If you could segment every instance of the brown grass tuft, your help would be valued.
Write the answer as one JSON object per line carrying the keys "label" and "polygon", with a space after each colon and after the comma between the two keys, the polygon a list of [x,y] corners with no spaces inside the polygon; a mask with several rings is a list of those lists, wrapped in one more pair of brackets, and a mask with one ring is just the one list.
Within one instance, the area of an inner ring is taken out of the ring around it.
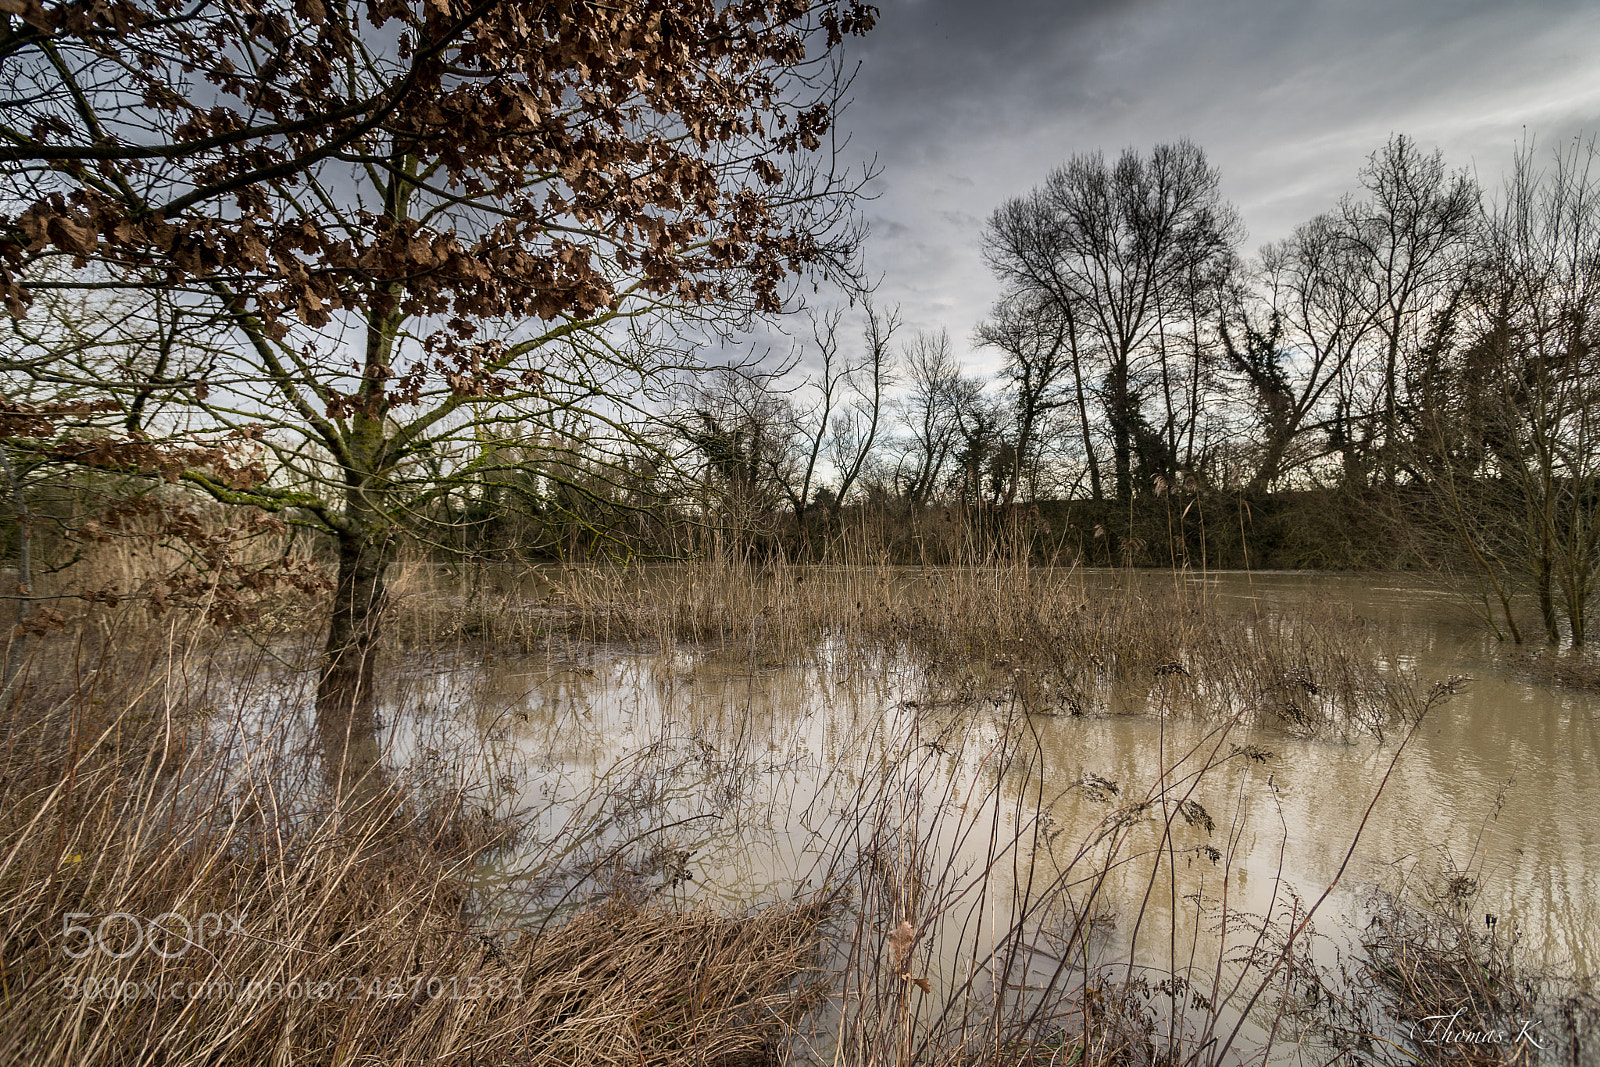
{"label": "brown grass tuft", "polygon": [[9,711],[0,799],[0,1062],[45,1065],[279,1063],[755,1064],[772,1062],[788,1028],[817,1001],[815,966],[825,909],[819,897],[742,913],[660,907],[622,890],[543,929],[487,926],[472,918],[489,910],[473,886],[481,858],[515,834],[515,824],[484,819],[468,783],[399,777],[358,807],[338,807],[288,751],[207,733],[208,693],[149,685],[149,661],[124,664],[134,685],[118,686],[115,656],[98,662],[94,685],[74,684],[65,705],[37,684]]}

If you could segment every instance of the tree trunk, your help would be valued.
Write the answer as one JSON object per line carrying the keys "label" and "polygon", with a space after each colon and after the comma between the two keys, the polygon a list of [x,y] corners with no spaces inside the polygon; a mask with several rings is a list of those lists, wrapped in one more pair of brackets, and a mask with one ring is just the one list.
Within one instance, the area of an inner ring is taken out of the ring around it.
{"label": "tree trunk", "polygon": [[381,776],[375,702],[375,661],[386,597],[384,573],[391,556],[389,538],[364,530],[340,535],[338,579],[316,702],[316,723],[327,775],[340,794],[375,786]]}
{"label": "tree trunk", "polygon": [[1132,499],[1132,462],[1134,422],[1126,355],[1114,358],[1108,380],[1107,412],[1113,441],[1113,458],[1116,500],[1118,504],[1126,504]]}
{"label": "tree trunk", "polygon": [[12,494],[13,509],[18,532],[16,625],[5,651],[4,681],[0,689],[0,705],[8,704],[18,680],[20,665],[26,654],[27,636],[23,626],[30,614],[29,599],[34,594],[31,558],[31,517],[24,491],[11,463],[7,448],[0,444],[0,460]]}
{"label": "tree trunk", "polygon": [[1546,545],[1541,547],[1540,554],[1535,561],[1535,583],[1538,602],[1547,637],[1552,646],[1560,643],[1559,622],[1555,606],[1553,591],[1553,569]]}
{"label": "tree trunk", "polygon": [[1386,352],[1384,391],[1385,414],[1383,464],[1384,485],[1392,490],[1396,483],[1396,439],[1398,434],[1397,415],[1398,367],[1399,363],[1398,344],[1398,332],[1401,324],[1395,321]]}
{"label": "tree trunk", "polygon": [[1092,499],[1097,503],[1104,502],[1099,464],[1094,447],[1087,410],[1087,404],[1076,337],[1074,332],[1072,336],[1072,363],[1077,407],[1081,432],[1090,479]]}

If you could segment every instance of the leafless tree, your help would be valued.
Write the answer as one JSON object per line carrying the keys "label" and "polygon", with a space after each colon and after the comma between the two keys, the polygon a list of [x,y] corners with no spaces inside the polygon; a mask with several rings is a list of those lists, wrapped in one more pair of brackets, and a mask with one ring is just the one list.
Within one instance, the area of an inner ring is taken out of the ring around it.
{"label": "leafless tree", "polygon": [[1074,156],[1028,196],[1011,201],[994,213],[985,232],[985,257],[1009,294],[1030,293],[1080,325],[1091,343],[1079,351],[1096,353],[1104,362],[1099,396],[1111,446],[1116,498],[1124,502],[1133,495],[1136,454],[1146,480],[1174,458],[1153,455],[1157,445],[1170,438],[1149,432],[1144,409],[1147,387],[1172,380],[1163,332],[1182,306],[1186,283],[1206,264],[1229,254],[1238,236],[1237,214],[1220,198],[1218,173],[1190,141],[1157,146],[1147,158],[1129,148],[1110,166],[1100,153]]}
{"label": "leafless tree", "polygon": [[[982,343],[1001,349],[1007,358],[1000,375],[1005,382],[1013,408],[1014,436],[1010,443],[1011,461],[1005,473],[1002,503],[1009,506],[1015,501],[1023,477],[1037,465],[1041,432],[1045,430],[1050,414],[1073,403],[1066,388],[1077,365],[1076,323],[1070,315],[1059,314],[1056,303],[1042,300],[1037,294],[1019,293],[1001,302],[991,319],[980,325],[977,336]],[[1085,419],[1084,446],[1092,461],[1092,448]],[[1077,393],[1080,415],[1085,415],[1081,387]]]}
{"label": "leafless tree", "polygon": [[887,419],[888,392],[894,383],[895,371],[891,342],[900,325],[898,310],[884,312],[869,301],[864,302],[863,353],[860,361],[846,373],[845,380],[854,397],[853,402],[834,414],[828,447],[830,459],[839,476],[830,509],[835,521],[879,445]]}
{"label": "leafless tree", "polygon": [[842,310],[832,309],[811,316],[812,341],[820,366],[808,381],[810,396],[806,409],[794,413],[795,454],[786,462],[781,481],[792,510],[797,530],[803,541],[806,537],[808,516],[819,474],[819,461],[825,458],[825,450],[836,407],[843,403],[848,378],[854,368],[840,356],[838,331],[843,315]]}
{"label": "leafless tree", "polygon": [[1264,491],[1297,468],[1309,468],[1331,449],[1354,462],[1355,451],[1340,433],[1347,425],[1333,402],[1341,382],[1347,380],[1362,341],[1374,328],[1361,299],[1362,265],[1331,215],[1322,215],[1296,228],[1291,238],[1264,247],[1260,254],[1256,293],[1237,285],[1229,294],[1221,317],[1224,345],[1232,368],[1246,379],[1256,413],[1259,454],[1249,485]]}
{"label": "leafless tree", "polygon": [[915,508],[928,504],[938,491],[945,466],[954,449],[958,434],[954,392],[962,376],[960,364],[954,357],[948,332],[942,331],[937,334],[921,332],[903,348],[906,389],[897,402],[899,423],[905,431],[896,484],[901,495]]}
{"label": "leafless tree", "polygon": [[1600,556],[1600,318],[1600,157],[1592,140],[1557,154],[1549,170],[1538,167],[1530,145],[1523,148],[1496,202],[1484,210],[1477,229],[1477,262],[1466,301],[1466,341],[1436,389],[1423,398],[1419,423],[1425,430],[1412,452],[1437,502],[1439,519],[1465,551],[1488,588],[1508,634],[1520,641],[1513,594],[1521,588],[1532,593],[1547,640],[1559,642],[1563,625],[1573,645],[1585,645]]}
{"label": "leafless tree", "polygon": [[671,420],[699,455],[699,476],[695,484],[698,513],[742,552],[775,535],[779,506],[786,492],[788,472],[797,451],[797,426],[790,398],[776,383],[790,367],[764,367],[754,359],[741,364],[720,366],[706,374],[689,377],[679,411]]}
{"label": "leafless tree", "polygon": [[1360,284],[1353,288],[1376,346],[1362,370],[1375,385],[1375,408],[1362,414],[1362,394],[1345,395],[1346,440],[1364,420],[1367,439],[1376,441],[1379,474],[1386,485],[1394,485],[1408,410],[1408,379],[1427,374],[1426,362],[1436,357],[1462,291],[1472,230],[1478,211],[1479,189],[1465,172],[1447,173],[1440,150],[1426,155],[1412,139],[1397,134],[1372,156],[1359,174],[1364,196],[1346,196],[1337,210],[1337,232],[1346,249],[1338,254],[1350,259],[1360,272]]}

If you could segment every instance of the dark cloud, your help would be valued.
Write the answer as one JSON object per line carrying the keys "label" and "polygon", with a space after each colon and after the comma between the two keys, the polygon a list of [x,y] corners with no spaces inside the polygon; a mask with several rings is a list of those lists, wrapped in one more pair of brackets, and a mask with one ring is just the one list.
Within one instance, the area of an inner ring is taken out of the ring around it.
{"label": "dark cloud", "polygon": [[1331,205],[1350,187],[1365,157],[1394,132],[1405,132],[1493,183],[1526,130],[1547,145],[1600,126],[1600,10],[1589,4],[1362,0],[1308,5],[1256,0],[1174,0],[1063,4],[1032,0],[980,5],[951,0],[884,0],[878,27],[857,50],[862,64],[848,118],[853,150],[876,156],[884,171],[874,216],[870,266],[884,275],[882,298],[902,305],[909,328],[948,328],[963,346],[996,294],[978,247],[983,221],[1004,199],[1024,193],[1073,153],[1141,147],[1186,136],[1202,146],[1223,172],[1225,194],[1241,208],[1254,247]]}

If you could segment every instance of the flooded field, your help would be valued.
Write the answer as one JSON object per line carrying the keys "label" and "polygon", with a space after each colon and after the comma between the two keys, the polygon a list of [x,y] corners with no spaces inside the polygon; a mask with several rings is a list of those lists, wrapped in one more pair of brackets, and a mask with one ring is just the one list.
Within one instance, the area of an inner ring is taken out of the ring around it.
{"label": "flooded field", "polygon": [[[1450,592],[1395,577],[1087,572],[1008,565],[961,569],[743,567],[712,562],[667,568],[449,574],[415,567],[398,582],[377,698],[349,719],[347,749],[383,771],[358,787],[330,780],[315,703],[315,630],[285,630],[280,641],[143,632],[149,650],[36,672],[33,719],[11,734],[0,811],[12,844],[0,863],[11,916],[0,978],[32,991],[5,1008],[32,1034],[85,1034],[109,1055],[129,1025],[238,1056],[279,1032],[328,1033],[410,1063],[504,1047],[507,1063],[993,1065],[1580,1064],[1595,1045],[1600,857],[1600,696],[1591,659],[1499,645]],[[60,954],[64,912],[125,933],[194,914],[248,934],[192,953],[168,939]],[[366,999],[192,997],[108,1006],[57,989],[345,989]]]}
{"label": "flooded field", "polygon": [[[1360,685],[1421,717],[1309,715],[1328,695],[1331,656],[1278,666],[1275,684],[1225,682],[1180,657],[1140,672],[1106,669],[1070,690],[1035,657],[892,648],[830,633],[796,656],[756,629],[719,642],[603,642],[552,634],[529,652],[475,646],[408,659],[399,669],[386,741],[396,762],[474,745],[494,771],[486,805],[529,813],[533,830],[481,871],[482,921],[498,929],[530,924],[622,887],[650,898],[745,908],[831,887],[847,890],[834,964],[856,969],[859,982],[907,986],[920,1033],[955,1027],[977,1000],[1038,1012],[1044,992],[1098,993],[1112,974],[1163,989],[1148,1017],[1180,1040],[1184,1026],[1229,1027],[1286,976],[1278,957],[1332,970],[1359,954],[1386,902],[1405,893],[1471,914],[1530,967],[1564,975],[1592,974],[1600,937],[1600,693],[1550,684],[1482,631],[1456,596],[1407,580],[1264,574],[1173,577],[1063,574],[1084,599],[1137,595],[1176,611],[1200,602],[1213,620],[1235,617],[1244,632],[1356,634],[1377,670]],[[1281,1000],[1271,1023],[1247,1018],[1236,1036],[1241,1047],[1287,1033]],[[889,579],[911,590],[940,576],[903,570]],[[1195,997],[1174,1011],[1174,978]]]}

